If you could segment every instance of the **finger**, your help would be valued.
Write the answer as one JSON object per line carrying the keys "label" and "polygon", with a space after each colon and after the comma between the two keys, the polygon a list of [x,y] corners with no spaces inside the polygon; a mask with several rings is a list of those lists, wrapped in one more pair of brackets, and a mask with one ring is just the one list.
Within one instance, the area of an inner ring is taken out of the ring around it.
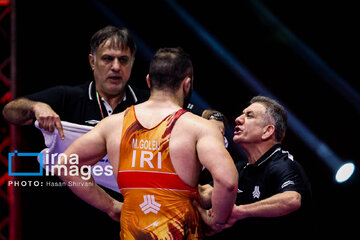
{"label": "finger", "polygon": [[39,128],[43,129],[44,128],[43,123],[39,120],[38,119],[38,124]]}
{"label": "finger", "polygon": [[213,208],[209,209],[208,214],[209,218],[211,216],[213,216],[213,209],[211,209]]}
{"label": "finger", "polygon": [[42,121],[43,129],[47,131],[51,132],[50,123],[49,119],[47,118],[43,118]]}
{"label": "finger", "polygon": [[63,127],[59,118],[55,123],[55,127],[56,127],[62,140],[66,139],[65,138],[63,130]]}
{"label": "finger", "polygon": [[[210,221],[211,217],[209,215],[209,211],[204,209],[195,199],[193,202],[194,207],[199,211],[200,216],[206,225],[210,226],[211,225],[211,219]],[[212,227],[208,227],[210,228]]]}
{"label": "finger", "polygon": [[207,216],[207,211],[204,209],[202,207],[198,202],[199,201],[193,200],[192,204],[193,204],[196,209],[197,207],[197,209],[204,220]]}
{"label": "finger", "polygon": [[37,119],[39,124],[39,128],[43,129],[47,131],[47,119],[41,116],[40,115]]}
{"label": "finger", "polygon": [[49,120],[48,123],[48,131],[50,132],[54,132],[55,126],[55,122],[54,122],[51,120]]}

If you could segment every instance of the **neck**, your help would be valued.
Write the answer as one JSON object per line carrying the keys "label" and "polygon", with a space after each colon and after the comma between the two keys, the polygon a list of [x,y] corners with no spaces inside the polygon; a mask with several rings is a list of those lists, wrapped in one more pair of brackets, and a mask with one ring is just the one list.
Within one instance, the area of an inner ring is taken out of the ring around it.
{"label": "neck", "polygon": [[104,98],[105,101],[110,105],[113,110],[115,109],[117,105],[121,102],[124,97],[124,95],[125,93],[123,92],[120,94],[114,96],[103,93],[99,91],[98,92],[100,99],[102,98],[100,97]]}
{"label": "neck", "polygon": [[158,90],[153,90],[151,93],[149,100],[151,102],[156,103],[160,105],[169,105],[167,106],[173,105],[178,107],[183,105],[184,100],[183,100],[182,96],[178,96],[180,95],[171,91],[166,90],[156,91]]}
{"label": "neck", "polygon": [[241,146],[245,152],[248,158],[248,162],[249,164],[253,164],[257,162],[268,150],[276,144],[272,141],[268,142],[262,142],[260,145],[259,143],[253,144],[249,144],[243,145]]}

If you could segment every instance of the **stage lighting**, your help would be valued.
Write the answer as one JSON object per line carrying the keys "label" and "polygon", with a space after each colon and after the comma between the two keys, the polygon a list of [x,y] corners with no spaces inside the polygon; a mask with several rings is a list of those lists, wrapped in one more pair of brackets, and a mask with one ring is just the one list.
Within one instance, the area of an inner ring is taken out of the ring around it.
{"label": "stage lighting", "polygon": [[[179,16],[198,36],[218,57],[230,67],[239,78],[242,81],[257,94],[266,96],[276,100],[287,109],[288,121],[289,126],[299,137],[302,140],[307,144],[309,148],[313,150],[333,171],[337,171],[336,180],[338,183],[346,181],[352,174],[354,170],[354,165],[346,165],[342,165],[343,161],[320,139],[304,124],[280,101],[240,62],[218,41],[188,13],[179,5],[174,0],[168,0],[166,1],[169,5]],[[337,166],[343,166],[339,169]]]}
{"label": "stage lighting", "polygon": [[0,0],[0,6],[9,6],[10,4],[10,0]]}
{"label": "stage lighting", "polygon": [[336,182],[341,183],[342,183],[348,180],[352,175],[355,169],[355,166],[351,161],[340,166],[336,173],[335,178]]}

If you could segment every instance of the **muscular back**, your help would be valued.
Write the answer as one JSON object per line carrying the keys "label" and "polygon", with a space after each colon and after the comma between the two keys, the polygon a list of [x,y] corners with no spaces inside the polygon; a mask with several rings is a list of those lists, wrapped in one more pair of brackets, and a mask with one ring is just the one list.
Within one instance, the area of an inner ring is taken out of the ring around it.
{"label": "muscular back", "polygon": [[179,119],[172,132],[170,140],[170,154],[173,165],[177,173],[182,180],[187,184],[191,186],[196,186],[198,183],[200,172],[202,165],[200,162],[198,157],[197,146],[198,141],[204,137],[211,132],[214,134],[214,138],[218,137],[222,143],[222,137],[220,133],[217,129],[213,128],[212,124],[206,120],[191,113],[186,113]]}
{"label": "muscular back", "polygon": [[[123,118],[117,181],[119,188],[124,197],[124,203],[121,216],[121,222],[122,230],[120,235],[122,239],[142,239],[146,236],[158,239],[165,239],[165,236],[172,236],[175,240],[192,235],[190,239],[197,238],[200,228],[199,216],[190,202],[199,198],[196,184],[190,187],[180,176],[178,172],[185,172],[185,167],[189,173],[183,178],[193,177],[195,169],[192,165],[195,154],[178,154],[189,144],[177,135],[173,136],[173,130],[179,120],[186,114],[185,110],[179,108],[158,122],[154,121],[154,124],[150,124],[155,117],[145,122],[139,119],[137,108],[134,106],[126,109]],[[177,165],[182,167],[180,171],[174,168],[171,152],[175,152]],[[173,139],[172,145],[177,143],[185,145],[181,149],[173,148],[170,153],[170,143]],[[178,233],[173,229],[181,229]],[[191,159],[186,159],[188,155]]]}
{"label": "muscular back", "polygon": [[[221,164],[221,161],[230,159],[232,161],[230,156],[224,147],[223,142],[223,138],[219,130],[215,127],[209,121],[204,119],[189,112],[187,112],[178,119],[171,133],[169,146],[170,155],[172,163],[176,172],[183,181],[190,186],[195,187],[198,183],[200,171],[203,164],[208,170],[217,169],[216,165]],[[106,146],[110,161],[114,169],[118,169],[119,148],[121,137],[124,114],[122,113],[108,117],[106,125],[103,127],[106,140]],[[178,110],[180,108],[157,109],[140,104],[135,107],[137,120],[145,127],[150,129],[156,126],[168,115]],[[115,178],[117,178],[117,172],[114,171]]]}

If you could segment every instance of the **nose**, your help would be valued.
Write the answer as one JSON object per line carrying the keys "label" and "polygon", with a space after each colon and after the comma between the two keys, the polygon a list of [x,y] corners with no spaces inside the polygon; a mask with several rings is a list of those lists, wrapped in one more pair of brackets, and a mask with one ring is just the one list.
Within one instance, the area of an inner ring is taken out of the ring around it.
{"label": "nose", "polygon": [[116,57],[113,61],[112,66],[111,70],[112,68],[112,70],[117,72],[120,71],[121,66],[120,62]]}
{"label": "nose", "polygon": [[236,126],[237,125],[242,125],[244,122],[244,114],[241,115],[235,119]]}

